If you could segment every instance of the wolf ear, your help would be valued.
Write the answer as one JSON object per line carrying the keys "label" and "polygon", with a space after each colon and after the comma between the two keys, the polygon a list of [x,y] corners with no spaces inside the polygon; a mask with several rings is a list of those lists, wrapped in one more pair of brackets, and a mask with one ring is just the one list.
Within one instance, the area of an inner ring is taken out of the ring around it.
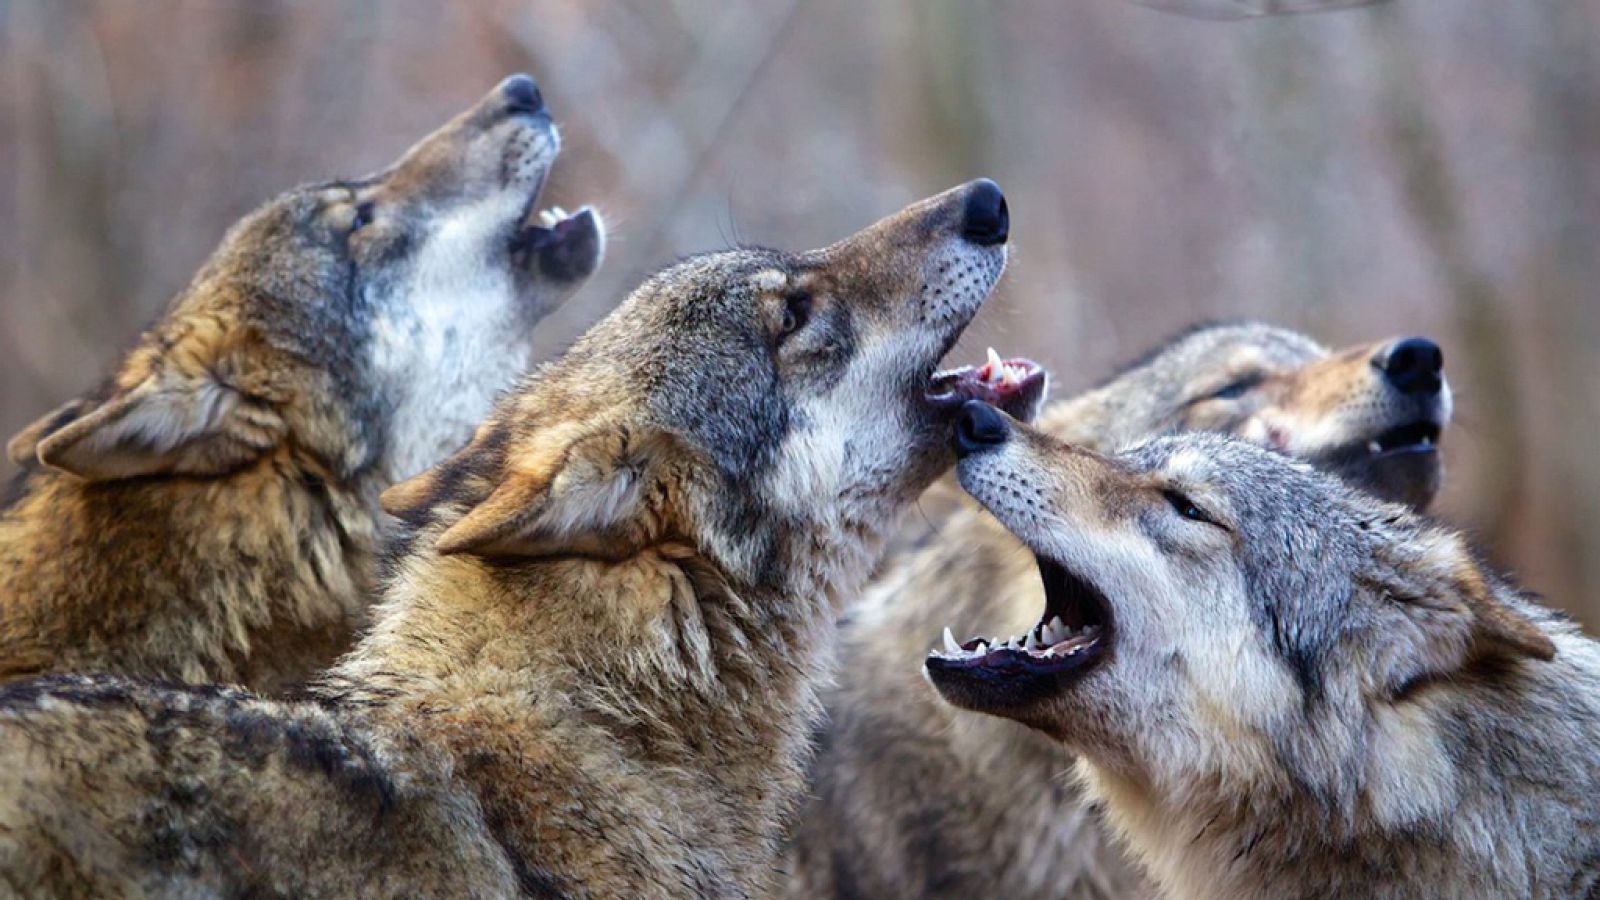
{"label": "wolf ear", "polygon": [[1495,586],[1488,583],[1480,576],[1466,595],[1473,622],[1472,641],[1473,655],[1479,658],[1490,657],[1506,659],[1524,658],[1550,662],[1556,654],[1555,644],[1529,617],[1506,602],[1499,594],[1513,590],[1507,586]]}
{"label": "wolf ear", "polygon": [[209,377],[158,373],[102,402],[72,401],[25,429],[8,446],[13,459],[25,454],[47,465],[96,481],[162,474],[215,475],[231,471],[261,455],[284,438],[286,425],[275,409]]}
{"label": "wolf ear", "polygon": [[671,452],[672,441],[662,434],[641,432],[619,425],[573,433],[576,428],[547,433],[531,451],[514,452],[506,461],[502,478],[489,495],[440,536],[436,546],[441,554],[469,553],[484,556],[519,556],[583,555],[617,559],[630,555],[654,539],[661,511],[650,507],[653,493]]}
{"label": "wolf ear", "polygon": [[1388,586],[1384,592],[1403,609],[1418,641],[1390,678],[1396,694],[1404,694],[1411,685],[1434,678],[1447,677],[1476,664],[1552,659],[1557,651],[1552,640],[1511,601],[1512,588],[1490,572],[1472,554],[1458,536],[1435,533],[1415,541],[1416,554],[1401,562],[1413,576],[1404,586]]}
{"label": "wolf ear", "polygon": [[7,456],[17,467],[28,468],[38,465],[37,447],[41,440],[77,417],[89,403],[81,398],[63,404],[27,426],[7,443]]}

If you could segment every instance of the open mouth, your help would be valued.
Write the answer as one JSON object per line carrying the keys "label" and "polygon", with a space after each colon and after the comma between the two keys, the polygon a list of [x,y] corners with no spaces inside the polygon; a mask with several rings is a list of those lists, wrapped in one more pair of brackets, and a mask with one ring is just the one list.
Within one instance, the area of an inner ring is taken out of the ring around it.
{"label": "open mouth", "polygon": [[573,279],[590,274],[596,266],[602,238],[597,217],[590,207],[585,206],[571,214],[559,207],[540,210],[534,218],[517,229],[511,240],[513,259],[518,268],[524,268],[536,261],[542,273],[556,279]]}
{"label": "open mouth", "polygon": [[1004,639],[979,637],[958,644],[946,627],[942,647],[931,651],[926,663],[931,674],[944,673],[982,674],[989,681],[1030,679],[1035,676],[1083,676],[1107,655],[1113,632],[1109,602],[1097,588],[1061,564],[1039,556],[1038,561],[1046,599],[1045,609],[1037,625],[1023,634]]}
{"label": "open mouth", "polygon": [[1441,432],[1441,425],[1431,421],[1417,421],[1389,429],[1367,442],[1365,449],[1370,457],[1384,457],[1405,454],[1435,452]]}
{"label": "open mouth", "polygon": [[1045,391],[1048,377],[1042,366],[1025,358],[1002,359],[991,347],[987,352],[987,361],[980,366],[966,366],[934,373],[925,396],[929,403],[941,409],[958,409],[968,400],[979,400],[999,408],[1019,419],[1030,420]]}

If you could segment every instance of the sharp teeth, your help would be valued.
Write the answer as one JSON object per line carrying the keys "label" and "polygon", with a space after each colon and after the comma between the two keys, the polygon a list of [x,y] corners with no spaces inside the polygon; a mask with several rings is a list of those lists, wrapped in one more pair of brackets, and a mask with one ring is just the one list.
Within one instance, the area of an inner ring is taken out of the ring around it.
{"label": "sharp teeth", "polygon": [[547,228],[552,228],[560,220],[553,209],[544,209],[539,211],[538,217],[541,225]]}
{"label": "sharp teeth", "polygon": [[1044,645],[1040,642],[1037,631],[1030,631],[1026,636],[1026,649],[1030,651],[1042,650]]}
{"label": "sharp teeth", "polygon": [[991,346],[986,349],[986,356],[987,364],[993,373],[998,376],[1002,372],[1005,367],[1004,361]]}
{"label": "sharp teeth", "polygon": [[980,655],[988,652],[988,646],[986,642],[980,639],[977,644],[974,650],[972,651],[973,655]]}
{"label": "sharp teeth", "polygon": [[1002,366],[1002,381],[1004,385],[1011,387],[1016,386],[1020,381],[1021,376],[1019,368],[1009,365]]}
{"label": "sharp teeth", "polygon": [[1371,440],[1367,446],[1370,453],[1376,454],[1382,452],[1381,444],[1376,440]]}
{"label": "sharp teeth", "polygon": [[1430,437],[1424,434],[1419,441],[1420,446],[1426,447],[1431,445],[1432,441]]}
{"label": "sharp teeth", "polygon": [[1043,626],[1043,632],[1046,639],[1052,645],[1061,641],[1065,636],[1063,626],[1059,617],[1053,617],[1050,621]]}
{"label": "sharp teeth", "polygon": [[963,652],[962,647],[955,640],[950,628],[946,626],[943,633],[943,643],[946,652],[954,654]]}

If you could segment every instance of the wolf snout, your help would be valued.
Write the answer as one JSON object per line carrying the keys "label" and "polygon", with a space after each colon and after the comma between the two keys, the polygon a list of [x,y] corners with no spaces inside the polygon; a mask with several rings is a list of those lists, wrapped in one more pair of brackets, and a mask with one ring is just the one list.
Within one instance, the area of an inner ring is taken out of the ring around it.
{"label": "wolf snout", "polygon": [[533,78],[523,72],[507,77],[497,88],[495,93],[507,114],[535,114],[546,110],[542,94]]}
{"label": "wolf snout", "polygon": [[953,441],[958,455],[963,457],[993,449],[1005,443],[1010,436],[1010,427],[1003,414],[988,404],[976,400],[965,403],[961,410],[954,428]]}
{"label": "wolf snout", "polygon": [[980,178],[970,189],[964,205],[961,233],[966,240],[981,246],[992,246],[1007,242],[1009,230],[1009,214],[1006,200],[1002,191],[994,181]]}
{"label": "wolf snout", "polygon": [[1409,337],[1397,341],[1385,348],[1377,362],[1388,382],[1403,394],[1412,395],[1431,395],[1440,393],[1443,381],[1443,356],[1441,348],[1434,341],[1421,337]]}

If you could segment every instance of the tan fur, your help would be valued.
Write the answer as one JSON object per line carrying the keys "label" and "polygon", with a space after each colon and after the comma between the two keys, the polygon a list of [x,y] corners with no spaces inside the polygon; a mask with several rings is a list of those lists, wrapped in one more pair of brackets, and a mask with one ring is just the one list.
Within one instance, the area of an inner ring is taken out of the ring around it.
{"label": "tan fur", "polygon": [[[1069,778],[1075,758],[1050,739],[1013,722],[956,710],[929,691],[920,674],[921,661],[944,625],[1002,635],[1017,633],[1034,623],[1042,600],[1038,571],[1025,547],[947,478],[927,492],[892,543],[894,550],[842,629],[838,686],[826,698],[829,720],[814,771],[814,799],[801,811],[791,849],[789,896],[966,896],[985,891],[1008,897],[1118,898],[1138,895],[1144,879],[1113,844]],[[1330,447],[1363,442],[1415,414],[1388,393],[1372,362],[1391,342],[1383,341],[1332,354],[1300,334],[1248,323],[1203,327],[1172,342],[1097,388],[1047,407],[1040,418],[1043,431],[1085,446],[1113,450],[1169,431],[1230,431],[1314,458]],[[1378,486],[1397,497],[1429,497],[1439,481],[1435,466],[1377,467]],[[1218,390],[1236,382],[1252,385],[1238,397],[1216,398]]]}
{"label": "tan fur", "polygon": [[[1006,249],[964,238],[969,196],[999,193],[981,182],[922,202],[835,246],[803,255],[743,249],[688,259],[651,279],[555,363],[535,371],[455,457],[388,492],[385,503],[410,526],[370,631],[301,704],[111,680],[24,682],[0,693],[0,878],[52,897],[106,884],[136,884],[156,894],[280,892],[300,896],[745,897],[767,886],[784,817],[796,798],[838,611],[865,578],[894,518],[948,462],[947,412],[922,398],[927,375],[1001,274]],[[799,308],[810,310],[804,325],[782,330]]]}
{"label": "tan fur", "polygon": [[930,657],[927,672],[942,696],[964,708],[1022,721],[1076,751],[1083,786],[1168,898],[1590,898],[1600,889],[1600,849],[1593,795],[1600,786],[1600,646],[1481,564],[1459,535],[1400,508],[1359,494],[1307,466],[1234,440],[1195,434],[1170,437],[1107,459],[1013,424],[1010,438],[962,460],[961,483],[1038,555],[1082,586],[1062,588],[1050,603],[1090,603],[1104,611],[1099,651],[1070,670],[984,679]]}
{"label": "tan fur", "polygon": [[[514,78],[414,148],[391,170],[366,181],[307,186],[275,199],[236,224],[194,279],[97,392],[66,404],[13,437],[7,453],[22,466],[15,500],[0,511],[0,681],[47,672],[104,671],[190,681],[227,681],[273,692],[300,682],[346,650],[366,617],[381,526],[376,493],[397,476],[415,474],[414,461],[458,445],[492,398],[525,364],[532,326],[598,263],[598,244],[586,247],[588,270],[546,275],[537,254],[521,260],[509,248],[557,150],[549,118],[508,109],[508,96],[523,79]],[[477,312],[455,316],[449,308],[454,290]],[[407,410],[430,403],[432,420],[409,416]],[[445,232],[475,229],[477,235],[451,239]],[[430,381],[416,374],[428,366],[442,373]],[[407,347],[390,346],[401,331]]]}

